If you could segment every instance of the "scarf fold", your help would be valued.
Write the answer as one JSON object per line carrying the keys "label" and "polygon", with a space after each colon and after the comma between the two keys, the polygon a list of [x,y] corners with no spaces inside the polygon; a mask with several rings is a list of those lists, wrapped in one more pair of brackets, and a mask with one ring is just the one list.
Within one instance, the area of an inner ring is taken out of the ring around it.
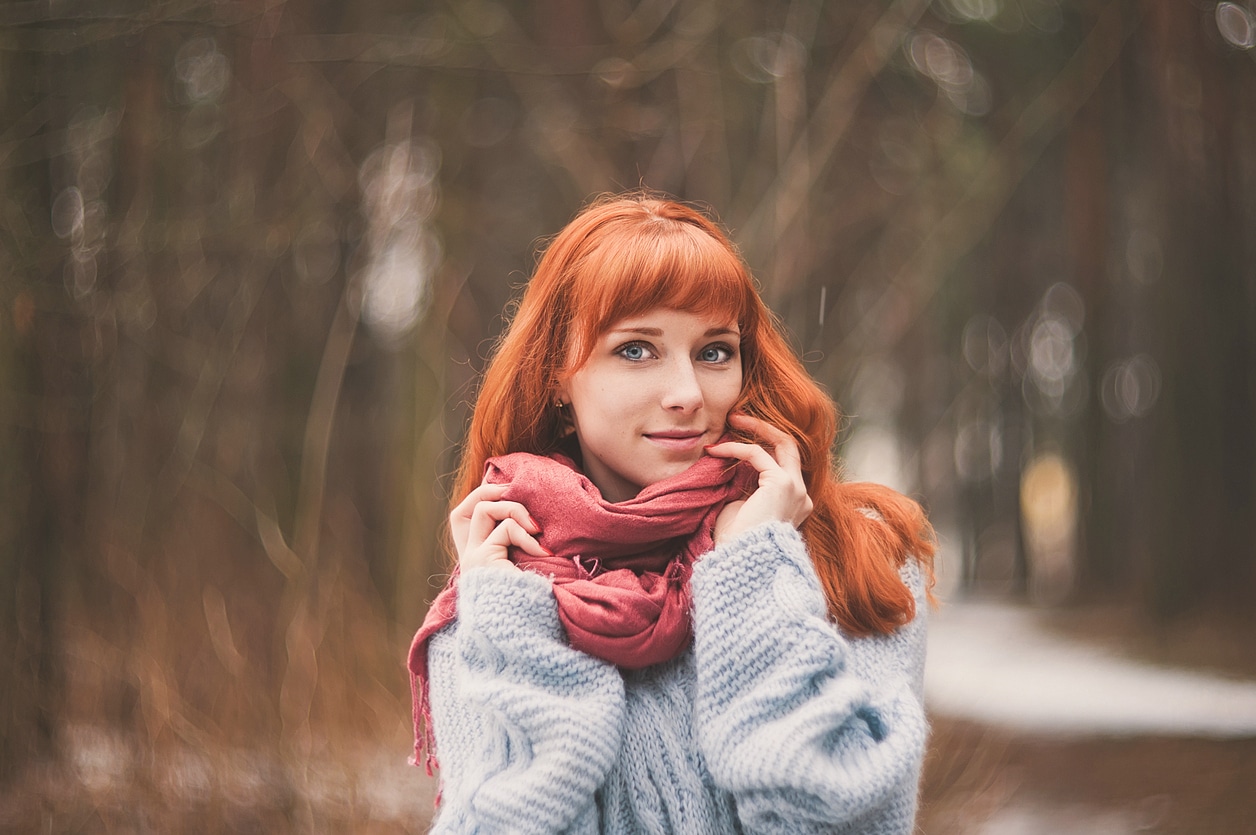
{"label": "scarf fold", "polygon": [[[705,455],[684,472],[649,486],[631,500],[609,503],[570,458],[556,452],[549,456],[515,453],[491,458],[486,464],[485,482],[510,484],[502,499],[521,503],[543,529],[535,538],[555,556],[539,558],[512,546],[507,557],[518,566],[551,578],[560,618],[572,647],[626,669],[639,669],[675,658],[687,647],[691,638],[691,601],[689,583],[693,561],[713,547],[714,524],[723,506],[750,493],[758,473],[742,462]],[[409,655],[416,739],[415,764],[424,757],[429,775],[435,765],[429,701],[427,650],[430,637],[457,618],[457,570],[434,601],[413,641]]]}

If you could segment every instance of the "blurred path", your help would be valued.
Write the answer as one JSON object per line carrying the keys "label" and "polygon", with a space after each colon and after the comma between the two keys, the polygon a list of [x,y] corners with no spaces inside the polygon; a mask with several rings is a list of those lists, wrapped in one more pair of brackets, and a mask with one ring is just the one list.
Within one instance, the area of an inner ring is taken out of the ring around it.
{"label": "blurred path", "polygon": [[1030,732],[1067,735],[1142,735],[1229,738],[1256,737],[1256,681],[1237,681],[1195,672],[1155,666],[1125,658],[1104,649],[1062,638],[1037,624],[1033,610],[999,603],[948,603],[931,615],[925,698],[932,713]]}
{"label": "blurred path", "polygon": [[1250,789],[1256,782],[1256,683],[1139,662],[1111,650],[1064,638],[1041,624],[1034,609],[1003,604],[962,602],[945,604],[931,619],[925,690],[933,728],[924,794],[922,830],[933,835],[1184,835],[1256,832],[1256,800]]}

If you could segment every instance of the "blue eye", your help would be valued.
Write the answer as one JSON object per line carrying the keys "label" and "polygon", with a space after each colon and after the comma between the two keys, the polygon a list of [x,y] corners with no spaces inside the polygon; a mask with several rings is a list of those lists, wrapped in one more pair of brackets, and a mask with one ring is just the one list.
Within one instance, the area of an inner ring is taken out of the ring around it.
{"label": "blue eye", "polygon": [[732,350],[726,346],[722,345],[711,345],[702,349],[699,354],[699,359],[704,362],[713,363],[719,363],[727,361],[731,359],[733,355]]}
{"label": "blue eye", "polygon": [[618,352],[623,357],[631,361],[638,361],[646,359],[647,355],[647,350],[645,346],[639,343],[630,343],[621,347]]}

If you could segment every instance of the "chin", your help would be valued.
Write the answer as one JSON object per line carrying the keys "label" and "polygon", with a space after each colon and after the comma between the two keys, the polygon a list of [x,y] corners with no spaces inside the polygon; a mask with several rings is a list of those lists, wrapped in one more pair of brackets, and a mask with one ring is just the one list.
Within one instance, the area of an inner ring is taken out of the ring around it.
{"label": "chin", "polygon": [[656,483],[681,474],[693,466],[697,461],[700,456],[688,460],[672,462],[667,466],[659,468],[655,473],[659,474],[648,483]]}

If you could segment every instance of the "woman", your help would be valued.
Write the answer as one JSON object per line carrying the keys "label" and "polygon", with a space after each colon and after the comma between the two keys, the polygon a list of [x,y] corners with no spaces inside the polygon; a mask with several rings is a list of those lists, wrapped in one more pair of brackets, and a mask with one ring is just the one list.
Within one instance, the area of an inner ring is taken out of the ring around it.
{"label": "woman", "polygon": [[918,504],[884,487],[839,482],[830,461],[837,411],[790,351],[730,241],[710,219],[683,205],[643,193],[602,199],[583,210],[549,245],[484,376],[457,478],[450,521],[458,568],[415,638],[411,656],[419,746],[441,759],[441,800],[432,831],[556,833],[911,832],[927,728],[921,699],[925,605],[931,580],[932,534]]}

